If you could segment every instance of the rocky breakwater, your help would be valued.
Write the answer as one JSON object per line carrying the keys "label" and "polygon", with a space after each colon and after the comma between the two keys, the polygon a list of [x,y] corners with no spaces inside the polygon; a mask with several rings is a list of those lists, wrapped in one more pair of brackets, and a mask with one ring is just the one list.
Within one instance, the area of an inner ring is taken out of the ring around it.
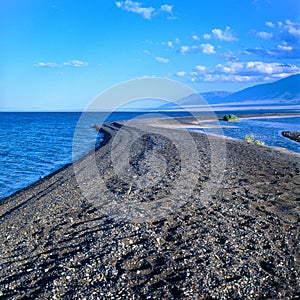
{"label": "rocky breakwater", "polygon": [[282,134],[283,136],[293,140],[300,143],[300,132],[299,132],[283,131]]}
{"label": "rocky breakwater", "polygon": [[[101,128],[106,138],[101,148],[71,165],[4,200],[0,205],[0,298],[5,299],[211,299],[295,299],[299,292],[299,187],[300,160],[299,155],[280,151],[272,148],[248,144],[243,141],[213,137],[197,132],[190,133],[196,145],[198,159],[190,165],[183,165],[187,155],[176,146],[184,140],[185,131],[172,129],[153,129],[115,124],[106,124]],[[211,150],[216,151],[215,159],[224,164],[216,177],[222,178],[221,182],[205,185],[212,181]],[[126,151],[130,154],[124,163],[117,157]],[[217,152],[225,142],[226,154]],[[133,141],[128,149],[128,140]]]}

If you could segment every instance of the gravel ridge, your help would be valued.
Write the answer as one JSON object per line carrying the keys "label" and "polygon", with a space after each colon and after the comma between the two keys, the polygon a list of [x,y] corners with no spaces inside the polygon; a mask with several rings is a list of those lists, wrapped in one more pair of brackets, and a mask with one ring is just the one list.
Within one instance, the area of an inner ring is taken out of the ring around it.
{"label": "gravel ridge", "polygon": [[[298,299],[300,294],[299,277],[299,244],[300,158],[298,154],[230,139],[206,135],[200,132],[190,132],[198,150],[199,160],[186,168],[182,165],[186,154],[179,151],[175,146],[185,138],[186,131],[163,128],[154,130],[139,122],[137,126],[114,122],[97,127],[106,137],[99,149],[31,186],[14,194],[0,203],[0,299]],[[219,175],[222,179],[209,198],[203,201],[204,184],[210,180],[211,143],[217,147],[226,144],[226,155],[216,153],[216,157],[224,166]],[[112,162],[112,153],[121,153],[128,150],[130,155],[129,164],[117,173]],[[150,187],[128,183],[145,177],[154,184]],[[146,208],[141,214],[149,213],[144,220],[140,214],[137,219],[132,219],[132,209]],[[83,188],[91,192],[88,199],[84,196]],[[104,182],[98,190],[93,189],[99,184],[99,178]],[[133,141],[130,151],[126,145],[128,140]],[[170,199],[165,210],[164,199]],[[97,175],[93,170],[93,164],[97,166]],[[156,182],[157,174],[164,175]],[[190,186],[189,181],[197,183]],[[180,175],[184,179],[178,182]]]}

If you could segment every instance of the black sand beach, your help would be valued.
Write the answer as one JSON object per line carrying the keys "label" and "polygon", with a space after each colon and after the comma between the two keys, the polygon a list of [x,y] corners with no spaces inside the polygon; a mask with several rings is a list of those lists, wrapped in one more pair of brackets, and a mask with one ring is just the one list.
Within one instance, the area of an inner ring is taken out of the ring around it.
{"label": "black sand beach", "polygon": [[115,123],[104,125],[99,129],[105,133],[105,140],[101,148],[62,170],[11,196],[0,203],[0,299],[224,299],[297,299],[300,293],[299,278],[299,244],[300,154],[216,136],[208,136],[200,132],[188,132],[174,128],[163,128],[159,122],[138,122],[129,124]]}

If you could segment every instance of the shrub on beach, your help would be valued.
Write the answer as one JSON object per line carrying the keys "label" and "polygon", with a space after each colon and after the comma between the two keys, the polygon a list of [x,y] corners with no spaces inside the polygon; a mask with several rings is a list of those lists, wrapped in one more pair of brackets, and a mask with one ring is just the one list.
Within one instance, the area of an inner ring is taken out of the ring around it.
{"label": "shrub on beach", "polygon": [[265,142],[258,140],[256,140],[253,142],[257,145],[265,145]]}
{"label": "shrub on beach", "polygon": [[232,114],[226,114],[225,116],[224,114],[223,120],[226,121],[230,122],[234,122],[238,121],[238,117],[236,115]]}
{"label": "shrub on beach", "polygon": [[252,134],[248,135],[248,133],[245,137],[245,141],[248,143],[250,143],[254,142],[254,135]]}
{"label": "shrub on beach", "polygon": [[253,134],[249,134],[248,136],[248,133],[245,137],[245,141],[248,143],[253,143],[257,145],[264,145],[266,144],[262,141],[258,140],[256,140],[254,135]]}

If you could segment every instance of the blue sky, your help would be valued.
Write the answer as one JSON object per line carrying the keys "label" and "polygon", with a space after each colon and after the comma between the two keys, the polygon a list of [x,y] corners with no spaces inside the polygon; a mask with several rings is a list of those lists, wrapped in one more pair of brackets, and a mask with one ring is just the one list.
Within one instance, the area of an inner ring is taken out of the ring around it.
{"label": "blue sky", "polygon": [[235,91],[264,82],[270,82],[300,72],[300,5],[298,0],[219,0],[202,1],[196,0],[143,0],[139,1],[85,0],[42,0],[0,0],[0,110],[75,110],[85,108],[94,97],[104,90],[123,81],[141,77],[156,76],[180,81],[199,92],[219,90]]}

